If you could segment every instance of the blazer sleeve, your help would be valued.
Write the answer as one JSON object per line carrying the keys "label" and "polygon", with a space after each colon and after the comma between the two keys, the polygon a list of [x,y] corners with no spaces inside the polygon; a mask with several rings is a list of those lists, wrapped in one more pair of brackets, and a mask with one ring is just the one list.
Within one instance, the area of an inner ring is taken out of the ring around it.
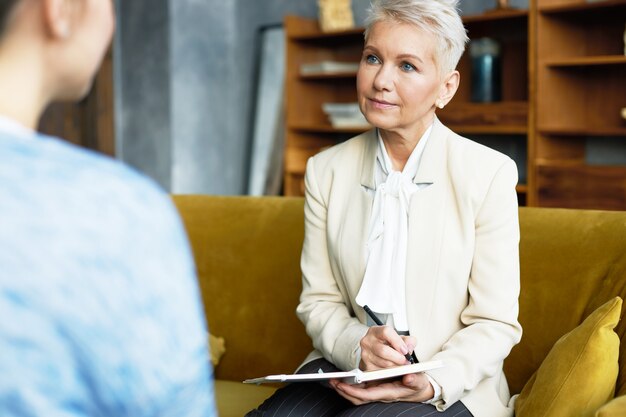
{"label": "blazer sleeve", "polygon": [[[341,369],[346,370],[354,369],[358,364],[360,341],[367,331],[368,327],[359,322],[349,311],[347,295],[341,291],[332,268],[328,244],[327,221],[328,206],[320,189],[320,180],[316,171],[316,158],[311,158],[307,163],[305,178],[305,232],[301,262],[303,288],[297,310],[298,317],[303,322],[315,348],[328,360]],[[330,181],[327,175],[323,180]]]}
{"label": "blazer sleeve", "polygon": [[435,404],[441,411],[461,398],[465,392],[472,390],[481,381],[501,371],[503,361],[508,355],[512,347],[520,341],[522,331],[518,319],[518,301],[520,288],[519,269],[519,230],[517,198],[515,188],[517,181],[517,170],[514,162],[507,158],[506,162],[500,166],[493,178],[483,201],[478,207],[475,217],[475,245],[468,286],[469,301],[460,318],[464,327],[453,335],[432,359],[445,361],[445,368],[427,372],[442,388],[442,399]]}

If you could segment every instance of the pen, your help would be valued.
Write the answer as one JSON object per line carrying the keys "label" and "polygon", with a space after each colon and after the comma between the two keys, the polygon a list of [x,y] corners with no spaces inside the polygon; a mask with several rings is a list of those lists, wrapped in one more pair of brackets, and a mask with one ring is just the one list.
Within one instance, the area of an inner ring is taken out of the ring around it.
{"label": "pen", "polygon": [[[376,324],[380,326],[384,325],[382,322],[367,305],[364,305],[363,307],[365,311],[374,322]],[[412,353],[404,355],[407,360],[412,364],[416,363],[420,363],[419,362],[413,351]]]}

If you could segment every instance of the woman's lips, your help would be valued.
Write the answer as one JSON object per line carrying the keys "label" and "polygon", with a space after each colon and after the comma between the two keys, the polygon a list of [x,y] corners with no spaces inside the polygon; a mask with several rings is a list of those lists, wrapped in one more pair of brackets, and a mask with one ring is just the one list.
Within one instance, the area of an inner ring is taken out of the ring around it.
{"label": "woman's lips", "polygon": [[387,102],[383,100],[371,99],[369,99],[373,107],[377,109],[388,109],[396,107],[396,105],[392,103]]}

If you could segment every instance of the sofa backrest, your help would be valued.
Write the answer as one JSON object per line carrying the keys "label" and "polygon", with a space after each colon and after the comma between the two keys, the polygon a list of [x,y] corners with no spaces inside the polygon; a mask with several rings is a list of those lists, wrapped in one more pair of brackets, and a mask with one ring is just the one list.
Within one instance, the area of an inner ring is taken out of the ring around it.
{"label": "sofa backrest", "polygon": [[[174,200],[182,216],[194,251],[205,308],[211,333],[226,338],[226,352],[216,370],[216,377],[233,380],[293,371],[311,349],[311,343],[295,314],[301,288],[299,259],[303,237],[303,199],[274,197],[221,197],[197,196],[175,196]],[[539,366],[556,340],[579,324],[596,308],[617,294],[626,300],[626,212],[619,212],[534,208],[520,208],[521,240],[520,244],[521,272],[520,321],[524,329],[522,340],[513,350],[505,362],[505,371],[512,393],[518,393],[532,374]],[[626,393],[626,342],[624,338],[626,323],[621,320],[616,330],[622,342],[620,348],[620,371],[616,392],[621,395]]]}
{"label": "sofa backrest", "polygon": [[222,197],[193,195],[189,196],[174,196],[174,201],[183,219],[194,253],[205,310],[210,332],[225,339],[226,351],[215,371],[216,378],[239,381],[262,375],[293,372],[312,349],[311,343],[295,313],[301,290],[301,276],[299,262],[303,238],[303,200],[299,198],[286,198]]}
{"label": "sofa backrest", "polygon": [[[598,307],[616,295],[626,299],[626,212],[536,208],[520,208],[521,241],[520,246],[521,275],[520,320],[524,331],[521,342],[515,347],[505,362],[505,372],[512,393],[519,393],[528,379],[539,366],[555,342],[563,335],[578,325]],[[626,324],[621,320],[615,331],[621,339],[619,373],[616,394],[626,394],[625,375],[626,343],[624,339]]]}

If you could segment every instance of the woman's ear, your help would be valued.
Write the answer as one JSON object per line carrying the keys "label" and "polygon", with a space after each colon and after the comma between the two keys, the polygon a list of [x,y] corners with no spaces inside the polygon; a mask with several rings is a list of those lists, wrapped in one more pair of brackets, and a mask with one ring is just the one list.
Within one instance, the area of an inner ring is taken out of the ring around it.
{"label": "woman's ear", "polygon": [[58,39],[66,39],[71,35],[72,27],[73,8],[71,4],[72,0],[40,0],[41,1],[44,23],[48,34],[51,38]]}
{"label": "woman's ear", "polygon": [[455,70],[445,76],[441,85],[440,93],[436,103],[436,107],[442,108],[452,99],[456,92],[459,86],[460,80],[460,73]]}

